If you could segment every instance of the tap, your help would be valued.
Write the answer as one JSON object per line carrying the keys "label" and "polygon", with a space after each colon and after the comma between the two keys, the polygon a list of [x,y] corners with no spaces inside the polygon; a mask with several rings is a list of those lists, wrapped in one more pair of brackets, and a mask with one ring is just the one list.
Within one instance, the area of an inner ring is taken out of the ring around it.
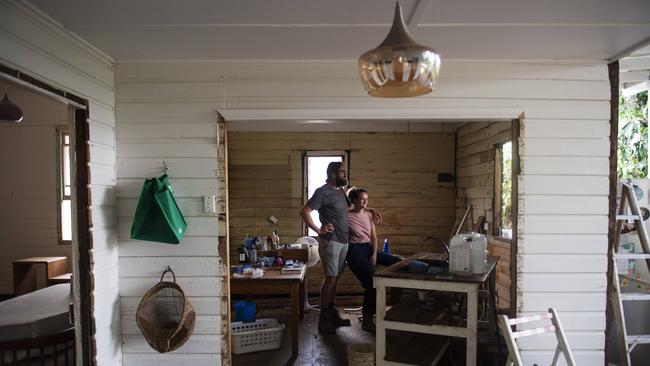
{"label": "tap", "polygon": [[434,241],[435,242],[437,242],[442,245],[445,251],[446,256],[447,260],[450,258],[450,252],[449,247],[446,242],[439,238],[431,236],[428,236],[423,240],[426,241],[430,239]]}

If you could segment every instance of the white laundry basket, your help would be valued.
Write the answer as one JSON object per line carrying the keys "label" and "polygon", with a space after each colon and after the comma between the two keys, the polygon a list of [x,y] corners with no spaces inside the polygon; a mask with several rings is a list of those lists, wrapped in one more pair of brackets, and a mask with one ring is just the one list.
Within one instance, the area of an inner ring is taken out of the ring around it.
{"label": "white laundry basket", "polygon": [[247,323],[239,322],[231,322],[232,336],[232,350],[233,354],[241,354],[265,350],[277,349],[281,347],[283,330],[285,329],[285,325],[278,322],[278,319],[258,319],[254,322]]}

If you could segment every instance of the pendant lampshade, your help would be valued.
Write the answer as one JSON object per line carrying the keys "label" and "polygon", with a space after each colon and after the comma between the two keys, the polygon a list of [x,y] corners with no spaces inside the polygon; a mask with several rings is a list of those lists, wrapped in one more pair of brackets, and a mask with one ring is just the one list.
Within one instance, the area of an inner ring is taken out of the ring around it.
{"label": "pendant lampshade", "polygon": [[405,26],[402,15],[401,6],[397,3],[395,9],[395,14],[392,26],[385,40],[377,47],[362,54],[358,62],[360,76],[363,84],[369,95],[378,97],[395,98],[423,95],[431,92],[438,77],[441,63],[441,58],[434,49],[419,44],[414,40]]}
{"label": "pendant lampshade", "polygon": [[18,123],[22,121],[23,117],[23,112],[20,107],[10,101],[6,93],[5,94],[3,99],[0,103],[0,123]]}

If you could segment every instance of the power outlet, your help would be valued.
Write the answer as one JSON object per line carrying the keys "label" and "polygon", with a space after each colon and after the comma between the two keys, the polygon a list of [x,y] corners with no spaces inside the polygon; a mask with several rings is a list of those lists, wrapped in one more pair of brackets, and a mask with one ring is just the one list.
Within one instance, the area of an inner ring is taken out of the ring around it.
{"label": "power outlet", "polygon": [[216,213],[216,196],[203,196],[203,199],[204,213]]}

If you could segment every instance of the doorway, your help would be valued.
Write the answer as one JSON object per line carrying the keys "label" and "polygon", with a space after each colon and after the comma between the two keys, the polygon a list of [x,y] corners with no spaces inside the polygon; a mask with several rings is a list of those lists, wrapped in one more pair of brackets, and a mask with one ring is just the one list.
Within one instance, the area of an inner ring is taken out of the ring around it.
{"label": "doorway", "polygon": [[[26,291],[32,294],[41,290],[61,292],[72,300],[73,307],[64,306],[62,317],[73,319],[74,330],[48,329],[42,337],[55,338],[65,332],[66,344],[76,345],[76,364],[90,365],[94,363],[94,318],[91,299],[92,285],[90,252],[92,245],[90,234],[89,154],[88,101],[10,68],[0,65],[0,82],[4,90],[23,111],[24,117],[20,123],[4,123],[1,127],[5,130],[2,137],[11,140],[3,160],[5,169],[11,168],[14,173],[3,172],[2,203],[16,206],[17,212],[23,213],[29,227],[17,240],[24,240],[22,247],[6,251],[12,257],[3,257],[10,268],[22,259],[35,261],[33,268],[29,268],[15,276],[16,270],[4,276],[10,285],[8,297],[14,297]],[[5,236],[12,236],[12,230],[4,226]],[[17,280],[26,287],[17,289]],[[58,291],[59,286],[66,286],[64,291]],[[75,364],[73,358],[68,364]]]}

